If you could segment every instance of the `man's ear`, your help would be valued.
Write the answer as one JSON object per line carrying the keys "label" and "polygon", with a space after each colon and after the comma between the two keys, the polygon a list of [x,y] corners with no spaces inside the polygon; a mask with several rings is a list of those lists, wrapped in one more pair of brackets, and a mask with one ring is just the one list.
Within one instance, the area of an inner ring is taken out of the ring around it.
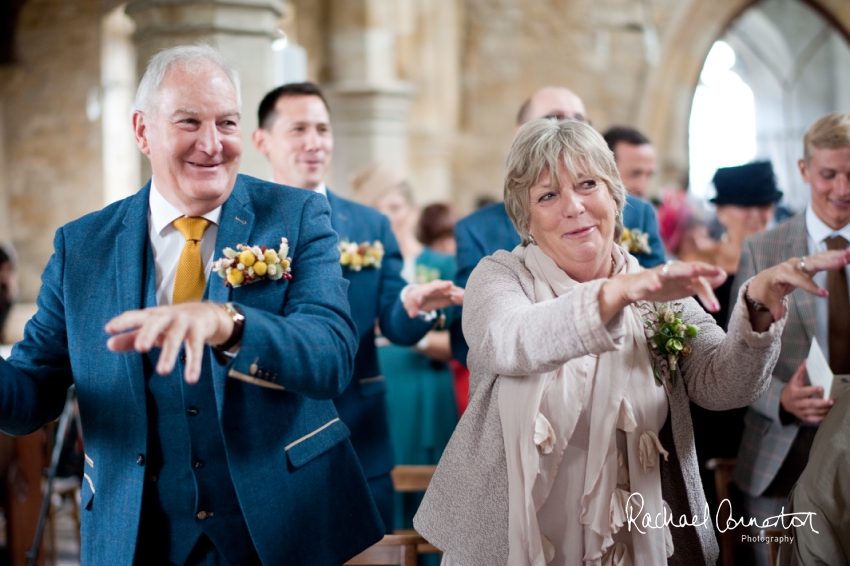
{"label": "man's ear", "polygon": [[266,138],[267,132],[262,128],[256,128],[252,133],[251,139],[255,148],[263,155],[268,156],[269,152],[266,146]]}
{"label": "man's ear", "polygon": [[805,159],[799,159],[797,164],[801,174],[802,178],[805,183],[810,184],[808,172],[808,168]]}
{"label": "man's ear", "polygon": [[150,155],[149,142],[147,138],[148,133],[146,125],[147,126],[144,114],[140,111],[137,110],[133,112],[132,119],[132,124],[137,145],[141,152],[146,155]]}

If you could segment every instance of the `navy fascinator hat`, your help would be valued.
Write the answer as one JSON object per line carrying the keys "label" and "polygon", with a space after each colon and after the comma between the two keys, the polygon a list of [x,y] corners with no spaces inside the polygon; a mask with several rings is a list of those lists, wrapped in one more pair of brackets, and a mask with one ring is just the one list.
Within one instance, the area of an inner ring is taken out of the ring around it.
{"label": "navy fascinator hat", "polygon": [[717,193],[710,201],[717,205],[761,206],[778,202],[783,194],[777,187],[775,175],[771,163],[767,161],[760,161],[739,166],[720,168],[716,171],[713,180]]}

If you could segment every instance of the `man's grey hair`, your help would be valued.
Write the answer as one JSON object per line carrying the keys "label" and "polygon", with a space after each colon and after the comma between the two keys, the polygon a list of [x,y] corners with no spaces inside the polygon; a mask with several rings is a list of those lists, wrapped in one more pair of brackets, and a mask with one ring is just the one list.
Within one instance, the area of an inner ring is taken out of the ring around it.
{"label": "man's grey hair", "polygon": [[[581,122],[568,120],[557,123],[547,119],[535,119],[522,126],[515,137],[507,158],[504,185],[504,199],[507,212],[520,235],[524,245],[530,244],[529,231],[530,199],[529,192],[544,171],[548,170],[554,182],[560,185],[579,182],[581,176],[586,176],[605,183],[619,211],[615,221],[614,242],[619,241],[623,231],[622,213],[626,200],[626,191],[622,183],[612,154],[602,136],[590,126]],[[563,164],[570,178],[559,179],[559,161]]]}
{"label": "man's grey hair", "polygon": [[235,88],[237,103],[240,110],[242,104],[239,73],[236,67],[225,59],[216,49],[206,44],[200,44],[191,46],[179,46],[163,50],[156,54],[150,61],[138,87],[134,103],[134,111],[140,111],[147,114],[154,114],[156,106],[156,99],[161,84],[170,68],[175,65],[179,65],[185,70],[191,73],[197,72],[203,68],[204,64],[212,64],[218,67],[223,71]]}

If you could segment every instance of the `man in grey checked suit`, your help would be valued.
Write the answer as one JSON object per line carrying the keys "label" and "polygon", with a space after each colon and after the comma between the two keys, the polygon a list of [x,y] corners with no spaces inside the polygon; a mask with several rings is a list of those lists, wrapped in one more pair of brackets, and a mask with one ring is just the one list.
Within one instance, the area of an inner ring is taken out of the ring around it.
{"label": "man in grey checked suit", "polygon": [[[750,406],[745,417],[745,429],[734,470],[734,481],[743,490],[745,497],[744,517],[762,521],[788,508],[787,497],[806,465],[809,451],[818,426],[835,403],[830,399],[822,399],[823,389],[808,384],[805,362],[812,340],[815,336],[835,374],[850,373],[850,326],[850,295],[846,270],[814,274],[813,281],[829,291],[829,298],[818,298],[801,290],[794,291],[789,297],[789,318],[782,340],[782,350],[769,388],[764,396]],[[804,138],[804,157],[797,163],[803,178],[811,187],[811,201],[804,211],[774,228],[745,241],[732,295],[736,296],[741,285],[759,271],[794,257],[804,258],[798,268],[805,269],[805,257],[825,249],[845,249],[850,238],[850,114],[832,113],[821,118],[810,127]],[[756,545],[760,563],[766,564],[766,545]]]}

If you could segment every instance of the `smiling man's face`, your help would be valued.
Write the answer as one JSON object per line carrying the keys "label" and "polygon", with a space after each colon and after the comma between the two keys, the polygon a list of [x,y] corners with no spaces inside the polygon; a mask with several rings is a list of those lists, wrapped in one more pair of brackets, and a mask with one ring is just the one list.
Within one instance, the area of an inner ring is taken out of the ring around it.
{"label": "smiling man's face", "polygon": [[832,229],[839,230],[850,223],[850,147],[832,149],[813,149],[808,160],[800,160],[798,164],[804,181],[811,186],[811,201],[812,209],[819,218]]}
{"label": "smiling man's face", "polygon": [[186,215],[195,216],[204,214],[223,204],[232,191],[237,177],[242,151],[242,138],[239,126],[240,114],[235,88],[223,70],[211,63],[202,62],[191,71],[176,63],[166,73],[148,113],[138,111],[132,116],[138,148],[150,158],[153,179],[160,193],[173,205]]}
{"label": "smiling man's face", "polygon": [[260,128],[254,132],[253,141],[258,150],[269,158],[273,168],[274,182],[310,190],[314,190],[322,183],[330,165],[333,149],[333,137],[328,110],[320,97],[313,95],[296,95],[294,96],[281,96],[276,102],[273,122],[268,129]]}

